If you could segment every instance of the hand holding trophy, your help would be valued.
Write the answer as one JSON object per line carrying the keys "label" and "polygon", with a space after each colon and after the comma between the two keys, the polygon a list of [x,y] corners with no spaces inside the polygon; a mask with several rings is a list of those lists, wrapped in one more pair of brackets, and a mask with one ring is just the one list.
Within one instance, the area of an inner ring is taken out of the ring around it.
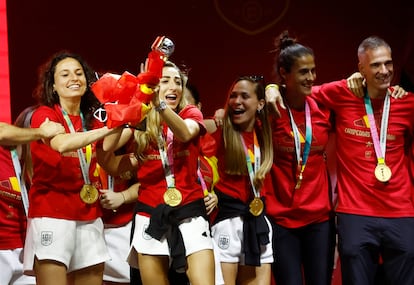
{"label": "hand holding trophy", "polygon": [[[126,124],[133,126],[137,125],[143,120],[150,109],[148,105],[155,93],[154,89],[158,85],[164,63],[173,52],[175,47],[172,41],[164,36],[158,36],[151,47],[151,51],[148,55],[144,70],[136,76],[126,71],[121,75],[110,73],[106,73],[91,86],[93,92],[105,109],[106,114],[105,118],[99,117],[100,121],[106,121],[107,128],[114,128]],[[103,113],[100,108],[94,115]]]}

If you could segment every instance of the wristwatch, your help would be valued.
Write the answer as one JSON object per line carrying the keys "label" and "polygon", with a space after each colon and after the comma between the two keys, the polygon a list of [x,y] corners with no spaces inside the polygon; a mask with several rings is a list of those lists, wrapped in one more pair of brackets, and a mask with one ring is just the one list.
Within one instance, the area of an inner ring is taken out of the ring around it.
{"label": "wristwatch", "polygon": [[156,106],[155,109],[157,112],[160,112],[166,109],[167,107],[167,106],[166,102],[161,100],[159,106]]}

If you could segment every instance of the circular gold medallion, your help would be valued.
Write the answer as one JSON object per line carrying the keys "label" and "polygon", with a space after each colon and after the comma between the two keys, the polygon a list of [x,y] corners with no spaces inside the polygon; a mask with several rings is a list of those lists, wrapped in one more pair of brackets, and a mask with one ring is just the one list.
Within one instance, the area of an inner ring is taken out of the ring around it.
{"label": "circular gold medallion", "polygon": [[391,169],[385,164],[384,163],[380,163],[379,165],[378,163],[375,169],[375,175],[377,179],[381,182],[388,182],[392,175]]}
{"label": "circular gold medallion", "polygon": [[263,212],[264,206],[263,202],[259,197],[255,197],[251,202],[249,206],[249,210],[252,215],[257,216],[258,216]]}
{"label": "circular gold medallion", "polygon": [[80,192],[80,197],[82,201],[88,204],[92,204],[96,202],[98,198],[99,194],[98,190],[94,186],[89,184],[84,184]]}
{"label": "circular gold medallion", "polygon": [[166,192],[165,192],[163,197],[166,204],[171,206],[174,207],[178,205],[182,202],[182,196],[180,192],[180,191],[173,187],[169,188],[167,188]]}

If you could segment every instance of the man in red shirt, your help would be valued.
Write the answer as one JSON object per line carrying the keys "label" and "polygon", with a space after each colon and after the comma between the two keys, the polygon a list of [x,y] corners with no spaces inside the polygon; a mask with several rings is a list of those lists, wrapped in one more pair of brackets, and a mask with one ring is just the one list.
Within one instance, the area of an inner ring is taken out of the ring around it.
{"label": "man in red shirt", "polygon": [[315,88],[315,98],[333,111],[335,115],[338,192],[338,204],[336,209],[338,220],[339,250],[341,261],[343,284],[373,284],[380,255],[383,260],[385,274],[390,284],[414,284],[414,243],[414,207],[412,197],[413,188],[408,167],[410,159],[408,150],[411,146],[410,140],[414,127],[414,96],[406,96],[401,99],[395,99],[390,96],[390,87],[394,74],[394,70],[390,47],[383,39],[372,36],[362,41],[358,49],[359,71],[365,79],[367,88],[363,98],[356,98],[347,87],[346,80],[328,83]]}

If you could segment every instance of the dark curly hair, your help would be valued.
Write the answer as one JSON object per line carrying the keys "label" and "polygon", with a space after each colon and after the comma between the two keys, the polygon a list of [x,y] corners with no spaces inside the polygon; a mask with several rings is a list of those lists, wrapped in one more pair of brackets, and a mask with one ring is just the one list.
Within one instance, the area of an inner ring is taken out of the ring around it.
{"label": "dark curly hair", "polygon": [[44,105],[52,108],[55,104],[59,104],[59,97],[53,89],[54,81],[54,76],[57,64],[67,58],[72,58],[78,61],[82,67],[87,81],[87,88],[85,93],[82,97],[80,107],[81,111],[84,116],[87,129],[90,129],[94,111],[100,107],[100,103],[95,96],[90,88],[91,84],[97,80],[94,70],[78,55],[67,51],[61,51],[52,56],[42,65],[40,67],[38,71],[38,83],[33,93],[33,97],[37,100],[40,105]]}

